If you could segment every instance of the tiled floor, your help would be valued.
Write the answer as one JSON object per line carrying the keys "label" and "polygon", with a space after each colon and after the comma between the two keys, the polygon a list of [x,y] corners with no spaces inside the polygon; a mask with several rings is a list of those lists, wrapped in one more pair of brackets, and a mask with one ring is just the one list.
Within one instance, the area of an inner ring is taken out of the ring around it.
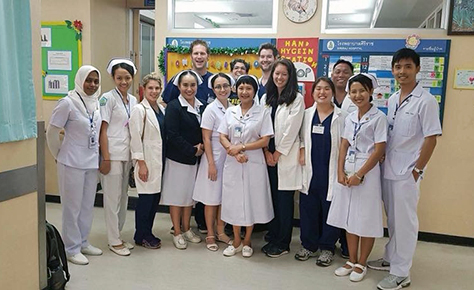
{"label": "tiled floor", "polygon": [[[154,231],[162,240],[162,249],[152,250],[136,247],[130,257],[120,257],[108,250],[107,244],[103,208],[95,208],[95,216],[90,238],[92,244],[103,249],[104,255],[97,257],[90,257],[90,264],[86,266],[70,265],[71,279],[67,286],[68,290],[112,290],[171,289],[201,289],[205,290],[222,289],[262,290],[271,289],[294,289],[303,290],[326,289],[330,290],[347,289],[375,289],[378,282],[387,273],[369,270],[365,279],[358,283],[351,283],[347,277],[336,277],[333,273],[336,268],[345,262],[338,255],[331,267],[323,268],[316,266],[314,259],[303,262],[295,260],[293,255],[299,248],[299,229],[294,229],[290,254],[276,259],[267,258],[260,250],[264,243],[262,233],[256,233],[253,237],[254,256],[248,259],[241,256],[227,257],[222,256],[223,243],[218,252],[211,252],[206,249],[204,243],[189,245],[187,250],[181,251],[174,248],[169,231],[171,224],[168,214],[157,214]],[[474,289],[474,248],[419,242],[411,274],[412,284],[408,289]],[[61,205],[47,203],[47,219],[61,230]],[[134,231],[134,212],[129,210],[122,238],[131,242]],[[386,239],[378,239],[370,258],[380,258]]]}

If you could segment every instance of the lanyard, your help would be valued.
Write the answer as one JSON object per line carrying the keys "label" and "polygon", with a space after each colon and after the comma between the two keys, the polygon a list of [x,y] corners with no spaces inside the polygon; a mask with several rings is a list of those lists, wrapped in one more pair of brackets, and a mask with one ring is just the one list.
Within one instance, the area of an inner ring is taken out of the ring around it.
{"label": "lanyard", "polygon": [[118,94],[119,95],[121,100],[123,104],[127,114],[130,119],[130,111],[128,107],[127,106],[124,101],[121,93],[116,89],[115,89]]}
{"label": "lanyard", "polygon": [[364,123],[360,124],[362,123],[354,123],[354,133],[353,138],[354,146],[355,148],[355,144],[356,138],[363,124]]}
{"label": "lanyard", "polygon": [[83,99],[80,95],[80,94],[76,92],[77,96],[78,95],[82,102],[85,108],[88,118],[89,119],[91,128],[94,128],[94,122],[93,124],[94,114],[96,112],[92,112],[92,114],[90,114],[85,103]]}
{"label": "lanyard", "polygon": [[394,114],[393,119],[394,121],[397,113],[397,112],[402,106],[405,102],[408,103],[410,98],[411,98],[412,95],[411,94],[403,100],[399,105],[397,102],[395,111]]}

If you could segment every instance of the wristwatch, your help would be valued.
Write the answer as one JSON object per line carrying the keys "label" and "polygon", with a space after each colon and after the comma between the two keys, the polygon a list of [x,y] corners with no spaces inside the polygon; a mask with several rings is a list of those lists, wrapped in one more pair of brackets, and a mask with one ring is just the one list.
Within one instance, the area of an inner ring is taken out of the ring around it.
{"label": "wristwatch", "polygon": [[417,174],[421,176],[422,174],[423,176],[424,171],[420,169],[417,168],[417,167],[413,167],[415,168],[413,169]]}
{"label": "wristwatch", "polygon": [[245,151],[246,149],[246,148],[245,144],[242,144],[242,151]]}

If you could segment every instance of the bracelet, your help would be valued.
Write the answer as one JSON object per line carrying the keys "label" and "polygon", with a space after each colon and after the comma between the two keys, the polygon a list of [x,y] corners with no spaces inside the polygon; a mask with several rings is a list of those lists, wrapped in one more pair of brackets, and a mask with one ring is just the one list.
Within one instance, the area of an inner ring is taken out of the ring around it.
{"label": "bracelet", "polygon": [[246,148],[245,144],[242,144],[242,151],[245,151],[246,149]]}
{"label": "bracelet", "polygon": [[364,178],[364,176],[360,177],[357,172],[353,175],[357,178],[362,182]]}

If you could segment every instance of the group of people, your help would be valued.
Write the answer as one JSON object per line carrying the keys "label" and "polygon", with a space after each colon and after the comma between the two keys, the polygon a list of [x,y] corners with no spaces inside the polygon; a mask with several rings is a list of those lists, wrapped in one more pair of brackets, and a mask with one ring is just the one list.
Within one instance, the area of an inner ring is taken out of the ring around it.
{"label": "group of people", "polygon": [[[401,49],[393,55],[392,72],[401,89],[389,98],[387,116],[372,103],[372,95],[378,84],[375,76],[365,73],[353,75],[353,65],[342,59],[334,65],[331,78],[321,77],[314,82],[311,93],[315,104],[305,110],[304,98],[298,90],[296,68],[290,60],[278,57],[278,51],[271,43],[262,44],[258,52],[262,78],[248,75],[249,64],[240,58],[231,62],[231,74],[207,72],[207,63],[210,52],[206,42],[196,39],[190,47],[193,70],[183,70],[171,79],[161,95],[165,104],[159,103],[163,81],[154,73],[143,78],[144,98],[140,103],[128,92],[137,69],[129,59],[112,59],[107,68],[117,87],[100,97],[100,71],[92,66],[82,66],[76,76],[74,88],[54,109],[47,132],[48,145],[58,164],[59,189],[63,206],[63,235],[69,261],[76,264],[88,264],[87,255],[101,255],[102,251],[88,243],[98,172],[103,190],[109,249],[120,256],[128,256],[133,245],[122,240],[120,233],[125,222],[129,171],[133,164],[139,198],[135,212],[135,244],[152,249],[160,248],[162,241],[151,232],[158,203],[169,206],[174,247],[185,250],[189,243],[200,243],[202,238],[190,228],[193,205],[200,232],[207,232],[205,242],[207,250],[218,251],[218,242],[224,243],[223,256],[253,256],[251,236],[255,224],[268,224],[267,243],[260,249],[269,257],[276,258],[289,253],[293,227],[295,191],[300,191],[299,204],[302,248],[294,255],[301,262],[317,256],[317,266],[330,266],[338,239],[348,261],[334,271],[336,276],[348,276],[352,282],[362,281],[368,268],[391,271],[378,285],[379,289],[398,289],[411,284],[409,273],[417,241],[418,223],[416,210],[419,196],[419,183],[441,132],[438,103],[415,79],[421,65],[419,55],[411,49]],[[383,236],[383,202],[387,216],[389,239],[383,259],[367,261],[376,238]],[[233,240],[224,232],[225,224],[233,225]],[[60,132],[63,128],[65,133],[61,144]]]}

